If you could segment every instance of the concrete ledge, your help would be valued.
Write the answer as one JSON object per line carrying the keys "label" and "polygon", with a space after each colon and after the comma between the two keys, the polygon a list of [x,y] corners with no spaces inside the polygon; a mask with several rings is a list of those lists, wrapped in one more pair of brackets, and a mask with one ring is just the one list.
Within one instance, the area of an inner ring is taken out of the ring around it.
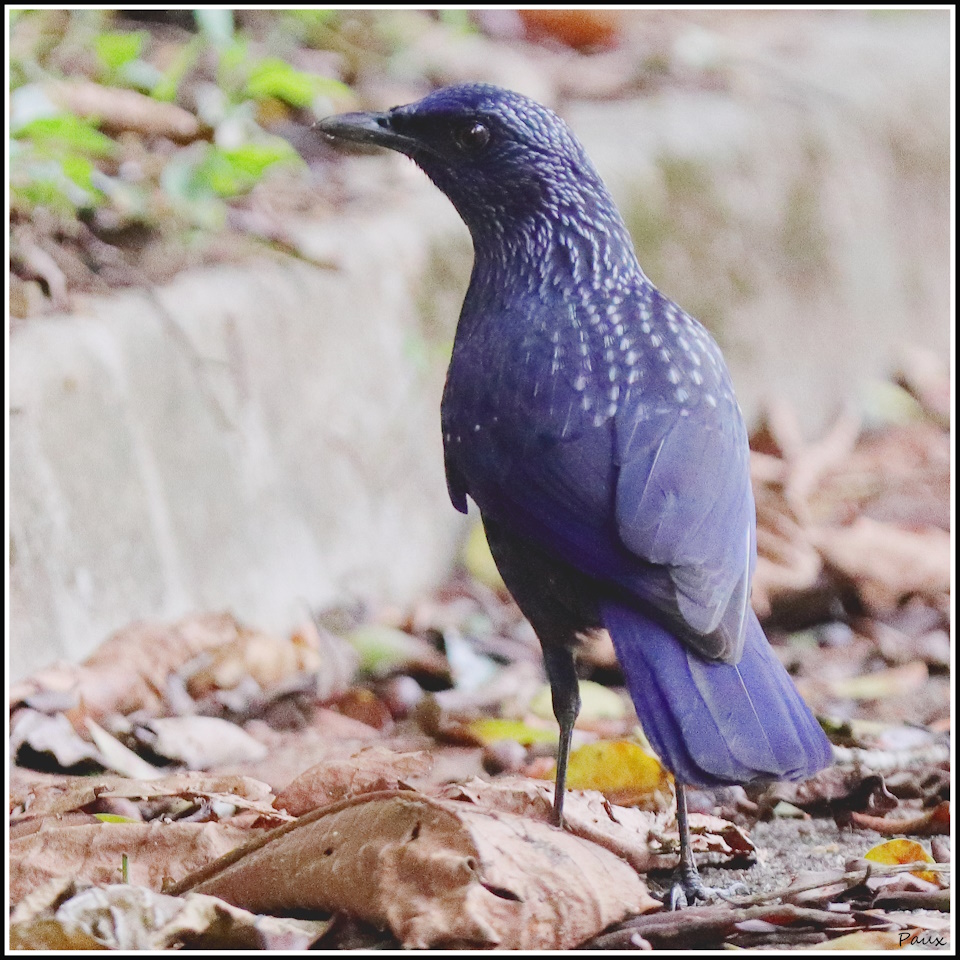
{"label": "concrete ledge", "polygon": [[438,201],[428,225],[412,231],[404,208],[372,219],[303,227],[339,266],[325,270],[293,259],[191,271],[162,289],[88,301],[71,316],[33,320],[15,335],[11,363],[12,670],[19,675],[57,656],[80,657],[130,619],[180,616],[187,611],[227,608],[257,625],[283,629],[304,616],[306,606],[358,599],[405,602],[444,576],[462,526],[446,495],[438,425],[444,361],[443,338],[429,340],[416,307],[433,296],[428,286],[436,246],[459,246],[464,262],[470,243],[455,215]]}

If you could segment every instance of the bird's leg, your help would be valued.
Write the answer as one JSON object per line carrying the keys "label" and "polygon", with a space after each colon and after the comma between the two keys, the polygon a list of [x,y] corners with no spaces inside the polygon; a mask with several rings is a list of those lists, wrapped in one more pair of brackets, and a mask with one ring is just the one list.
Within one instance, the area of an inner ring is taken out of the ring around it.
{"label": "bird's leg", "polygon": [[722,890],[705,886],[702,882],[697,868],[690,840],[688,817],[684,785],[678,782],[676,786],[677,794],[677,820],[680,839],[680,860],[675,872],[673,881],[664,898],[664,904],[667,910],[676,910],[682,907],[693,905],[698,901],[707,901],[718,897],[723,899],[732,894],[745,892],[746,888],[741,884],[736,884],[731,888]]}
{"label": "bird's leg", "polygon": [[664,901],[666,909],[673,910],[694,903],[698,900],[708,900],[709,896],[701,881],[696,865],[690,841],[685,790],[683,785],[679,781],[676,785],[677,799],[677,819],[680,842],[680,858],[673,881]]}
{"label": "bird's leg", "polygon": [[551,688],[554,714],[560,727],[553,818],[556,826],[563,828],[563,806],[567,766],[574,725],[580,709],[579,685],[576,673],[574,655],[568,647],[562,645],[544,646],[544,661]]}

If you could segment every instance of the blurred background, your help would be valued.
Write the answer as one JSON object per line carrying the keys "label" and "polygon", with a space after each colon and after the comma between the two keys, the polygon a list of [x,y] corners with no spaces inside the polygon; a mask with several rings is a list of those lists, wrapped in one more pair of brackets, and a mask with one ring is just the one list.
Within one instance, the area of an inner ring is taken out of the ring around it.
{"label": "blurred background", "polygon": [[[321,141],[311,125],[330,112],[391,107],[453,82],[488,81],[526,93],[558,110],[581,139],[622,208],[647,275],[710,328],[726,354],[747,419],[767,437],[767,454],[816,441],[844,415],[870,428],[918,417],[916,394],[950,349],[950,20],[948,11],[209,11],[10,11],[10,668],[19,676],[58,657],[78,659],[132,619],[172,619],[194,611],[228,610],[262,628],[283,630],[324,607],[403,608],[449,575],[471,526],[446,501],[439,430],[439,393],[471,262],[470,237],[447,202],[408,161],[393,155],[344,156]],[[948,515],[924,520],[948,529]]]}

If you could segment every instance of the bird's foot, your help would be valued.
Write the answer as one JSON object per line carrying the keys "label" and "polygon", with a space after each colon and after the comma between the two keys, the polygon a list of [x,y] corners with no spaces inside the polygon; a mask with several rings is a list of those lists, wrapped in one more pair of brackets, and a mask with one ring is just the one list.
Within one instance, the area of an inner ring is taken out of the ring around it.
{"label": "bird's foot", "polygon": [[673,881],[663,897],[665,910],[673,911],[694,905],[698,902],[709,902],[715,899],[727,900],[733,896],[742,895],[748,892],[748,888],[739,881],[726,888],[707,887],[703,884],[695,865],[691,863],[681,863],[676,870]]}

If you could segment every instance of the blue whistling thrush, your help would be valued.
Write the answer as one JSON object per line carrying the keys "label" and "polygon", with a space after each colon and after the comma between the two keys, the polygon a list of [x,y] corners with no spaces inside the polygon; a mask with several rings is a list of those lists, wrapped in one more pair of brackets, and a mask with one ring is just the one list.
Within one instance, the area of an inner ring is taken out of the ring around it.
{"label": "blue whistling thrush", "polygon": [[443,397],[442,423],[447,483],[453,506],[466,513],[468,495],[479,507],[493,556],[508,588],[540,638],[560,733],[554,818],[562,826],[565,772],[572,730],[580,706],[575,661],[578,638],[596,627],[609,630],[643,729],[677,782],[681,861],[670,905],[705,897],[690,850],[683,784],[710,786],[806,777],[830,763],[831,746],[772,651],[748,600],[756,557],[755,520],[746,429],[718,344],[702,326],[654,287],[638,264],[626,227],[599,175],[565,122],[527,97],[488,85],[461,85],[438,90],[420,101],[381,113],[351,113],[325,119],[318,127],[330,137],[386,147],[409,156],[450,199],[471,232],[476,260],[460,317]]}

